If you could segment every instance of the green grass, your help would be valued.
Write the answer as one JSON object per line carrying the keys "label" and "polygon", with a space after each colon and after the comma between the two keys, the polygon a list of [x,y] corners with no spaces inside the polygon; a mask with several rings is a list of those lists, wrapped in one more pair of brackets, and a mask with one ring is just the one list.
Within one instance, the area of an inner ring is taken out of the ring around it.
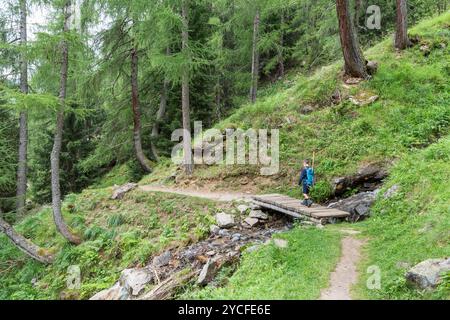
{"label": "green grass", "polygon": [[185,293],[181,298],[192,299],[248,299],[252,300],[263,299],[317,299],[320,294],[320,290],[328,286],[329,274],[334,268],[340,256],[340,247],[341,233],[313,228],[297,227],[290,232],[274,236],[288,240],[288,248],[279,248],[272,244],[262,247],[256,251],[245,254],[237,272],[233,274],[226,285],[216,288],[210,286],[202,290],[193,289]]}
{"label": "green grass", "polygon": [[[415,290],[407,286],[404,276],[408,264],[412,266],[426,259],[450,257],[450,135],[424,150],[414,153],[400,161],[392,170],[389,179],[384,188],[385,190],[394,185],[399,185],[399,191],[395,196],[389,199],[381,199],[375,204],[373,217],[362,226],[370,240],[367,249],[365,262],[361,267],[362,278],[357,290],[358,295],[363,298],[378,299],[450,299],[450,282],[443,283],[438,290],[430,292]],[[379,267],[382,273],[381,290],[368,290],[365,284],[368,276],[365,271],[371,264]]]}
{"label": "green grass", "polygon": [[[44,208],[36,214],[29,216],[15,226],[19,232],[36,243],[56,253],[56,261],[51,265],[46,267],[28,258],[12,244],[4,235],[0,233],[0,299],[59,299],[65,297],[86,299],[101,290],[111,286],[118,278],[123,269],[147,264],[151,256],[168,248],[182,246],[197,241],[208,234],[210,225],[214,220],[213,215],[217,210],[229,208],[224,204],[220,205],[208,200],[165,194],[146,193],[136,190],[126,194],[124,199],[117,201],[109,199],[112,193],[111,187],[101,189],[89,189],[78,195],[68,195],[63,205],[64,215],[72,230],[84,238],[84,242],[78,246],[69,245],[55,230],[50,208]],[[77,265],[81,267],[82,281],[80,290],[66,290],[67,267]],[[31,283],[33,279],[37,280],[36,286]]]}

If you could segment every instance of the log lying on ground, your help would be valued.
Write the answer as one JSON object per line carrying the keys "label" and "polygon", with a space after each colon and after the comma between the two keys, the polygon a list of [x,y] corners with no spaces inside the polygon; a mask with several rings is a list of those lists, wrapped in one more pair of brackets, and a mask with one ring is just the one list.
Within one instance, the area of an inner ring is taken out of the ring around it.
{"label": "log lying on ground", "polygon": [[192,271],[186,272],[186,269],[176,273],[171,276],[157,285],[150,291],[138,299],[141,300],[167,300],[173,298],[173,297],[177,290],[188,282],[193,278],[198,275],[198,271]]}

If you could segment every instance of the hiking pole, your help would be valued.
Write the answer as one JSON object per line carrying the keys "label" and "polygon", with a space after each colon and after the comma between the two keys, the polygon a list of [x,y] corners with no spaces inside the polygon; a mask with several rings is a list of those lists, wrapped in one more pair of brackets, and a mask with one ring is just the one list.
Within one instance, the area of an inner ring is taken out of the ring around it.
{"label": "hiking pole", "polygon": [[315,161],[315,151],[313,151],[312,167],[312,169],[314,169]]}

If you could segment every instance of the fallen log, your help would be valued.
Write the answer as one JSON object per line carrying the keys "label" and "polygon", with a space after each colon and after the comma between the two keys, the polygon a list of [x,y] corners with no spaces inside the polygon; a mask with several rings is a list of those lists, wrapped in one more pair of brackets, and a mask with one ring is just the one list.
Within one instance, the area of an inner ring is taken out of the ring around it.
{"label": "fallen log", "polygon": [[176,292],[176,290],[183,286],[193,278],[198,275],[199,270],[186,272],[186,269],[176,273],[171,276],[154,287],[153,286],[152,290],[140,297],[139,300],[168,300],[172,298]]}

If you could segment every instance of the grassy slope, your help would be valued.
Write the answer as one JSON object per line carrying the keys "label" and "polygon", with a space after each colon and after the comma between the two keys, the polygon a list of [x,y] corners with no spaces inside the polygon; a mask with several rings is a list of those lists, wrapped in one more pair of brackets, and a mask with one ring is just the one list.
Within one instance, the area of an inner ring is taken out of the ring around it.
{"label": "grassy slope", "polygon": [[[421,38],[421,44],[427,44],[432,50],[427,58],[417,46],[399,54],[394,52],[390,38],[366,52],[366,58],[380,62],[379,71],[372,80],[350,90],[349,94],[356,95],[366,93],[379,95],[379,100],[369,106],[357,107],[347,102],[334,106],[329,103],[329,98],[337,88],[345,92],[338,77],[339,63],[324,68],[310,77],[300,77],[279,92],[266,96],[254,105],[245,106],[220,124],[219,128],[235,127],[246,128],[280,128],[281,142],[281,174],[259,186],[260,191],[276,191],[298,196],[300,191],[292,189],[299,160],[310,156],[315,149],[318,157],[317,170],[321,182],[314,192],[317,200],[323,199],[329,195],[329,180],[335,176],[353,172],[360,164],[374,162],[385,164],[393,170],[385,188],[398,183],[401,187],[398,195],[388,200],[379,199],[374,209],[374,217],[356,227],[371,239],[365,253],[366,259],[360,269],[362,277],[354,295],[361,298],[449,298],[449,281],[432,293],[424,293],[407,287],[404,280],[405,267],[397,267],[405,262],[412,265],[425,259],[450,256],[449,225],[450,221],[449,194],[450,168],[449,164],[450,142],[448,136],[450,120],[450,67],[449,62],[450,13],[423,22],[409,32]],[[186,297],[227,298],[315,298],[318,294],[317,288],[326,285],[321,273],[307,285],[301,279],[315,267],[311,262],[318,264],[323,272],[329,268],[323,261],[334,262],[338,251],[328,233],[312,230],[305,233],[296,231],[285,236],[307,244],[292,248],[292,254],[279,254],[272,248],[264,248],[260,252],[246,256],[240,268],[223,289],[208,288],[199,292],[186,293]],[[241,175],[253,176],[252,181],[259,183],[256,169],[244,166],[232,168],[217,166],[198,169],[193,180],[198,182],[220,180],[219,188],[230,188],[239,183]],[[366,289],[367,266],[378,265],[382,272],[381,290]],[[323,238],[319,261],[313,261],[308,250],[316,246],[306,239]],[[147,177],[142,183],[161,181],[167,172],[173,173],[173,168],[166,162],[155,177]],[[299,109],[305,105],[317,106],[319,110],[309,115],[299,115]],[[300,281],[291,282],[294,277]]]}
{"label": "grassy slope", "polygon": [[[213,213],[226,205],[220,205],[206,200],[173,195],[144,193],[136,190],[127,194],[122,201],[110,200],[112,188],[86,190],[79,195],[71,195],[66,198],[63,207],[65,218],[76,232],[84,235],[85,241],[79,246],[71,246],[64,241],[55,229],[50,208],[45,208],[27,218],[16,226],[17,230],[35,242],[56,252],[57,256],[54,265],[45,267],[27,258],[16,248],[9,241],[4,235],[0,234],[0,299],[57,299],[64,296],[84,299],[101,290],[110,286],[117,280],[122,269],[146,263],[151,256],[169,247],[184,245],[205,236],[209,231],[209,226],[213,221]],[[71,265],[80,265],[83,280],[80,290],[66,291],[66,270]],[[32,279],[38,279],[36,286],[31,285]]]}

